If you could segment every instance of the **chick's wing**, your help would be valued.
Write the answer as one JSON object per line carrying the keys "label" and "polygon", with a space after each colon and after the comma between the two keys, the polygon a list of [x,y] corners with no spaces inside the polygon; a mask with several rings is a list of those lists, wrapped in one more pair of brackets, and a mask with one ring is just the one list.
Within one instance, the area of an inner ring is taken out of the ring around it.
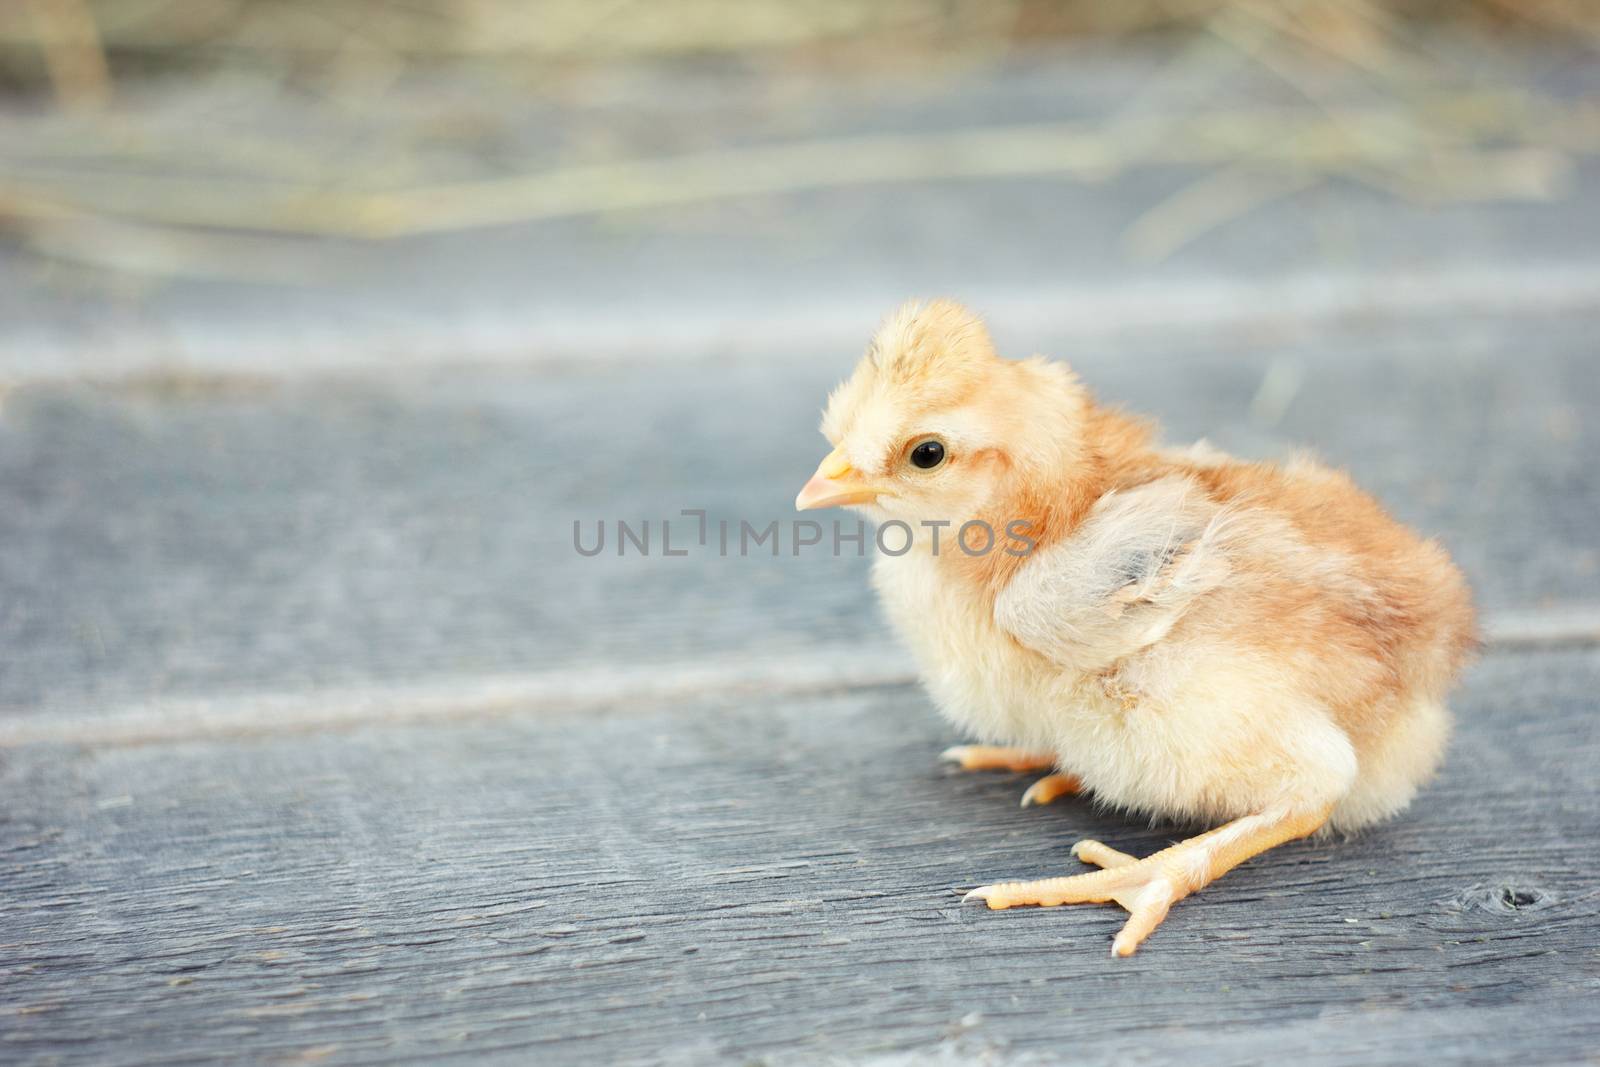
{"label": "chick's wing", "polygon": [[1027,647],[1066,668],[1091,672],[1162,639],[1198,598],[1225,582],[1230,572],[1223,540],[1227,514],[1188,477],[1172,476],[1102,497],[1068,538],[1041,547],[1021,567],[996,600],[995,615],[998,625]]}

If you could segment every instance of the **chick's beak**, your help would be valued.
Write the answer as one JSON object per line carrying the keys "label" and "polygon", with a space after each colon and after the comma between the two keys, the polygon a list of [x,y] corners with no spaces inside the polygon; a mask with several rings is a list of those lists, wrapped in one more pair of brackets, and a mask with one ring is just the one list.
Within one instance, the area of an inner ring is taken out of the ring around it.
{"label": "chick's beak", "polygon": [[848,460],[840,450],[836,449],[822,461],[815,473],[800,491],[795,502],[796,509],[800,511],[868,502],[879,496],[878,490],[868,486],[862,476],[852,468]]}

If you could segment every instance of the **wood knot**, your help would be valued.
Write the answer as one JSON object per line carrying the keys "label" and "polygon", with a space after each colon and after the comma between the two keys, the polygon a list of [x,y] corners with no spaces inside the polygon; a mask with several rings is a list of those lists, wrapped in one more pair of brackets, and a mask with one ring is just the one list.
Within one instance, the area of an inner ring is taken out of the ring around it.
{"label": "wood knot", "polygon": [[1540,887],[1518,881],[1472,885],[1458,894],[1454,902],[1462,910],[1476,910],[1497,914],[1513,914],[1538,910],[1554,905],[1557,901],[1555,895]]}

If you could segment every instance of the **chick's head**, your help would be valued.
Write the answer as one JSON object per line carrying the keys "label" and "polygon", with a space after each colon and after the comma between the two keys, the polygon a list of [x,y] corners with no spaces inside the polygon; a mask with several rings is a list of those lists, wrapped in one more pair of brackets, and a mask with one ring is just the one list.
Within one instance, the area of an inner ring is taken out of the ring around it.
{"label": "chick's head", "polygon": [[1017,362],[1000,359],[981,319],[957,303],[942,300],[904,305],[883,323],[852,375],[830,394],[820,430],[834,447],[796,499],[798,510],[847,505],[880,519],[963,521],[987,513],[1022,482],[1039,479],[1074,462],[1082,411],[1082,394],[1067,368],[1037,359]]}

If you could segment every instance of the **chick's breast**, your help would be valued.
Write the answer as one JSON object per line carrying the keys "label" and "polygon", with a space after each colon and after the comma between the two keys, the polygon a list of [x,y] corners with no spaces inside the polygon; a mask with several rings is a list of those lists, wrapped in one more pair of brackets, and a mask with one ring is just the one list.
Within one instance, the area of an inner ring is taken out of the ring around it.
{"label": "chick's breast", "polygon": [[916,658],[921,679],[944,718],[964,734],[988,743],[1060,753],[1059,734],[1047,709],[1077,707],[1084,678],[1062,669],[1024,646],[1003,629],[995,615],[992,602],[950,575],[946,561],[920,548],[898,557],[878,556],[873,569],[873,582],[889,620]]}

